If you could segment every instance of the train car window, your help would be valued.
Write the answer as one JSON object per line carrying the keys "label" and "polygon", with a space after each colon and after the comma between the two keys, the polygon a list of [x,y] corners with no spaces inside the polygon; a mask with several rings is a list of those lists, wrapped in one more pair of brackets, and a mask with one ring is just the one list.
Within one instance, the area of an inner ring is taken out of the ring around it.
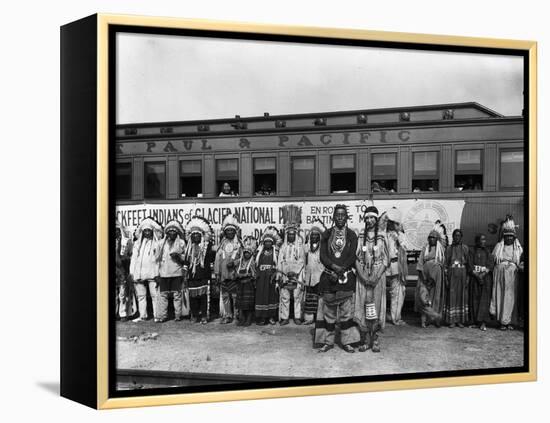
{"label": "train car window", "polygon": [[310,196],[315,194],[315,157],[292,157],[291,189],[292,195]]}
{"label": "train car window", "polygon": [[131,163],[116,163],[115,175],[115,193],[116,199],[130,199],[132,195],[132,167]]}
{"label": "train car window", "polygon": [[331,155],[331,178],[330,180],[332,193],[356,193],[356,177],[355,154],[342,154],[340,155]]}
{"label": "train car window", "polygon": [[277,172],[276,165],[276,158],[272,157],[265,158],[255,158],[253,162],[254,195],[259,196],[276,195]]}
{"label": "train car window", "polygon": [[372,156],[372,180],[371,189],[373,193],[378,192],[397,192],[397,153],[374,153]]}
{"label": "train car window", "polygon": [[438,152],[415,152],[413,155],[413,177],[412,184],[413,192],[430,192],[439,190]]}
{"label": "train car window", "polygon": [[455,182],[455,189],[461,191],[470,191],[474,190],[477,191],[482,190],[483,185],[482,162],[482,150],[460,150],[456,151]]}
{"label": "train car window", "polygon": [[505,151],[501,151],[500,160],[500,189],[521,189],[524,185],[524,155],[523,150],[507,150]]}
{"label": "train car window", "polygon": [[202,197],[202,165],[201,160],[184,160],[180,162],[180,197]]}
{"label": "train car window", "polygon": [[166,199],[166,166],[165,162],[144,162],[144,176],[145,180],[144,187],[144,197],[147,199]]}
{"label": "train car window", "polygon": [[234,196],[239,194],[239,168],[238,159],[216,159],[216,177],[217,191],[220,196]]}

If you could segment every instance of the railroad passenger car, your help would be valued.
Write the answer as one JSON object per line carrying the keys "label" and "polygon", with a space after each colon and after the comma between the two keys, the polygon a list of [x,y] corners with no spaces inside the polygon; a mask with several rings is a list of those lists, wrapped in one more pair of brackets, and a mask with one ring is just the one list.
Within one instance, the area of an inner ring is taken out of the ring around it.
{"label": "railroad passenger car", "polygon": [[[519,239],[523,244],[524,202],[524,120],[522,116],[504,116],[475,102],[464,103],[321,113],[250,117],[194,121],[123,124],[116,127],[116,152],[115,187],[118,219],[131,230],[146,216],[153,216],[162,223],[174,217],[184,223],[194,214],[205,216],[218,232],[224,216],[231,213],[238,215],[244,235],[259,235],[265,225],[282,225],[282,205],[290,203],[301,205],[304,232],[316,216],[329,225],[335,203],[346,203],[352,217],[349,225],[360,233],[362,209],[372,202],[382,211],[394,206],[401,209],[409,254],[410,273],[406,301],[412,301],[416,278],[415,261],[435,220],[439,219],[447,225],[450,240],[452,229],[463,228],[465,244],[473,245],[475,234],[482,233],[487,236],[489,247],[497,242],[499,224],[506,214],[514,215]],[[229,196],[222,195],[224,183],[229,184]]]}
{"label": "railroad passenger car", "polygon": [[[302,204],[304,229],[315,215],[329,223],[333,204],[347,203],[353,217],[351,225],[360,230],[361,208],[371,201],[382,210],[395,206],[401,209],[411,251],[419,249],[435,219],[439,218],[447,224],[449,231],[459,226],[465,233],[465,242],[471,245],[476,233],[486,233],[489,245],[496,242],[499,222],[507,214],[512,214],[518,226],[519,240],[523,241],[524,179],[524,120],[522,116],[505,116],[474,102],[465,103],[273,116],[267,113],[262,116],[193,121],[124,124],[116,126],[116,199],[118,216],[130,229],[149,213],[161,221],[174,217],[184,222],[193,214],[205,215],[217,228],[226,213],[233,212],[239,215],[243,223],[243,231],[258,234],[266,224],[280,224],[280,206],[286,203]],[[229,183],[232,197],[220,197],[224,183]]]}

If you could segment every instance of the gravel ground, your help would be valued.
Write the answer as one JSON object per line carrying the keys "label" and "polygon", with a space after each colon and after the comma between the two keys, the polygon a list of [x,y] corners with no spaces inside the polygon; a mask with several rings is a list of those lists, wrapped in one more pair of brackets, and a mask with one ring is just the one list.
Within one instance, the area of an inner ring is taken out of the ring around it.
{"label": "gravel ground", "polygon": [[[117,321],[117,367],[123,369],[142,369],[202,373],[212,373],[304,377],[333,377],[492,368],[523,366],[523,331],[502,331],[489,327],[486,332],[467,328],[420,328],[419,322],[412,318],[406,326],[387,325],[380,339],[382,352],[376,354],[371,352],[349,354],[337,347],[324,354],[317,353],[312,347],[310,332],[312,326],[296,326],[292,322],[286,326],[251,326],[247,328],[238,327],[233,324],[221,325],[215,321],[205,325],[192,323],[187,320],[180,322],[171,321],[161,324],[150,321],[138,323]],[[143,339],[153,333],[159,334],[153,339]],[[141,335],[142,339],[127,340]]]}

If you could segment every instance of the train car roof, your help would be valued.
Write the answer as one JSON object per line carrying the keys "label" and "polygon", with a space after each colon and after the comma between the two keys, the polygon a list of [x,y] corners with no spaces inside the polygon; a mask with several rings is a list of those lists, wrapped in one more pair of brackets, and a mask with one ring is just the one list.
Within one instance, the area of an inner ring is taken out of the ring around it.
{"label": "train car roof", "polygon": [[202,136],[226,134],[266,133],[331,129],[335,130],[379,126],[392,127],[403,125],[446,124],[476,122],[502,122],[512,119],[522,119],[522,116],[505,116],[476,102],[442,104],[340,111],[296,114],[272,115],[266,113],[262,116],[243,117],[237,114],[234,118],[131,123],[116,125],[116,138],[121,139],[174,136]]}

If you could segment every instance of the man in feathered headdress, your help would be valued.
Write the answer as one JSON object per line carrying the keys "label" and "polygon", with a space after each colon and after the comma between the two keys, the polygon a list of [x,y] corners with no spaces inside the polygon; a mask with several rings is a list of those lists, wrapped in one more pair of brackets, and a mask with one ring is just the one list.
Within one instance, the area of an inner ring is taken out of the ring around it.
{"label": "man in feathered headdress", "polygon": [[316,218],[312,224],[304,246],[305,263],[304,282],[306,291],[305,295],[304,316],[306,325],[313,324],[316,319],[318,312],[319,299],[318,286],[324,267],[320,260],[320,245],[321,237],[326,229],[324,224]]}
{"label": "man in feathered headdress", "polygon": [[444,293],[444,278],[445,250],[448,242],[446,228],[438,219],[428,236],[427,244],[422,250],[417,264],[418,276],[415,300],[415,310],[421,313],[421,325],[423,328],[427,327],[428,318],[434,321],[435,325],[439,328],[442,316]]}
{"label": "man in feathered headdress", "polygon": [[231,323],[237,316],[236,302],[237,298],[237,287],[234,263],[241,257],[242,251],[242,244],[238,235],[239,226],[236,217],[230,214],[223,220],[222,225],[223,237],[216,252],[214,267],[214,271],[216,278],[220,285],[221,295],[223,303],[224,315],[221,321],[222,324]]}
{"label": "man in feathered headdress", "polygon": [[408,273],[407,258],[407,252],[405,246],[405,236],[401,225],[402,221],[402,214],[397,208],[393,207],[387,211],[388,222],[387,220],[386,240],[388,251],[388,258],[389,262],[386,271],[386,276],[390,283],[390,314],[391,320],[394,325],[402,325],[406,323],[401,318],[401,313],[404,301],[406,289],[406,282]]}
{"label": "man in feathered headdress", "polygon": [[272,226],[268,226],[264,231],[260,239],[260,244],[256,258],[257,277],[256,282],[255,313],[258,325],[264,325],[268,322],[272,325],[276,324],[277,314],[278,316],[279,298],[274,280],[277,269],[277,249],[281,241],[278,230]]}
{"label": "man in feathered headdress", "polygon": [[302,243],[302,239],[298,234],[299,227],[301,223],[301,208],[293,205],[288,205],[283,208],[284,232],[284,241],[279,252],[277,269],[278,271],[280,287],[280,306],[279,311],[280,325],[285,325],[289,323],[290,305],[290,297],[293,296],[294,302],[294,323],[298,325],[302,324],[301,312],[303,276],[305,261],[304,253]]}
{"label": "man in feathered headdress", "polygon": [[185,250],[184,231],[182,226],[177,220],[172,220],[166,224],[164,229],[165,233],[165,237],[161,243],[159,255],[160,294],[159,301],[159,317],[163,323],[168,320],[168,306],[170,297],[172,297],[176,322],[181,320],[182,306],[183,262],[183,255]]}
{"label": "man in feathered headdress", "polygon": [[322,298],[324,322],[316,322],[314,345],[321,343],[324,345],[317,351],[325,353],[334,347],[335,339],[335,325],[339,320],[342,347],[345,351],[351,353],[355,352],[353,345],[360,341],[360,336],[355,323],[352,318],[354,309],[353,298],[356,282],[354,270],[358,240],[354,231],[348,228],[347,223],[349,218],[347,207],[342,204],[338,204],[334,207],[333,218],[333,226],[325,231],[321,239],[320,255],[321,261],[326,270],[322,273],[319,285],[319,291]]}
{"label": "man in feathered headdress", "polygon": [[374,206],[368,206],[365,211],[364,216],[365,228],[362,235],[357,252],[356,268],[358,277],[356,286],[356,290],[354,319],[359,326],[360,330],[363,334],[364,340],[358,350],[362,352],[370,349],[374,352],[380,352],[380,347],[378,341],[378,331],[384,329],[386,312],[386,270],[388,266],[388,254],[386,242],[386,231],[387,214],[379,215],[378,209]]}
{"label": "man in feathered headdress", "polygon": [[130,266],[130,274],[135,284],[135,288],[138,300],[139,317],[133,321],[137,322],[147,320],[147,289],[152,300],[155,323],[159,321],[158,305],[159,289],[158,284],[159,268],[158,264],[159,242],[162,236],[163,232],[161,225],[149,217],[141,222],[136,231],[137,240],[134,246]]}
{"label": "man in feathered headdress", "polygon": [[122,224],[117,220],[116,222],[115,235],[116,244],[115,249],[115,258],[116,280],[117,293],[116,302],[116,316],[124,322],[135,313],[135,304],[133,283],[128,279],[130,260],[131,262],[132,241],[127,235],[126,231]]}
{"label": "man in feathered headdress", "polygon": [[197,323],[205,324],[209,322],[207,316],[208,310],[208,287],[211,276],[211,264],[214,259],[211,246],[211,239],[213,235],[212,229],[208,221],[201,217],[195,216],[186,224],[185,233],[187,237],[187,243],[183,260],[183,267],[189,292],[190,305],[192,316]]}
{"label": "man in feathered headdress", "polygon": [[511,215],[507,215],[501,226],[501,238],[493,250],[494,269],[493,274],[493,287],[492,298],[490,306],[490,313],[495,316],[500,325],[500,330],[513,329],[517,319],[517,308],[516,299],[517,291],[518,271],[521,261],[523,250],[516,236],[516,230],[515,223]]}

